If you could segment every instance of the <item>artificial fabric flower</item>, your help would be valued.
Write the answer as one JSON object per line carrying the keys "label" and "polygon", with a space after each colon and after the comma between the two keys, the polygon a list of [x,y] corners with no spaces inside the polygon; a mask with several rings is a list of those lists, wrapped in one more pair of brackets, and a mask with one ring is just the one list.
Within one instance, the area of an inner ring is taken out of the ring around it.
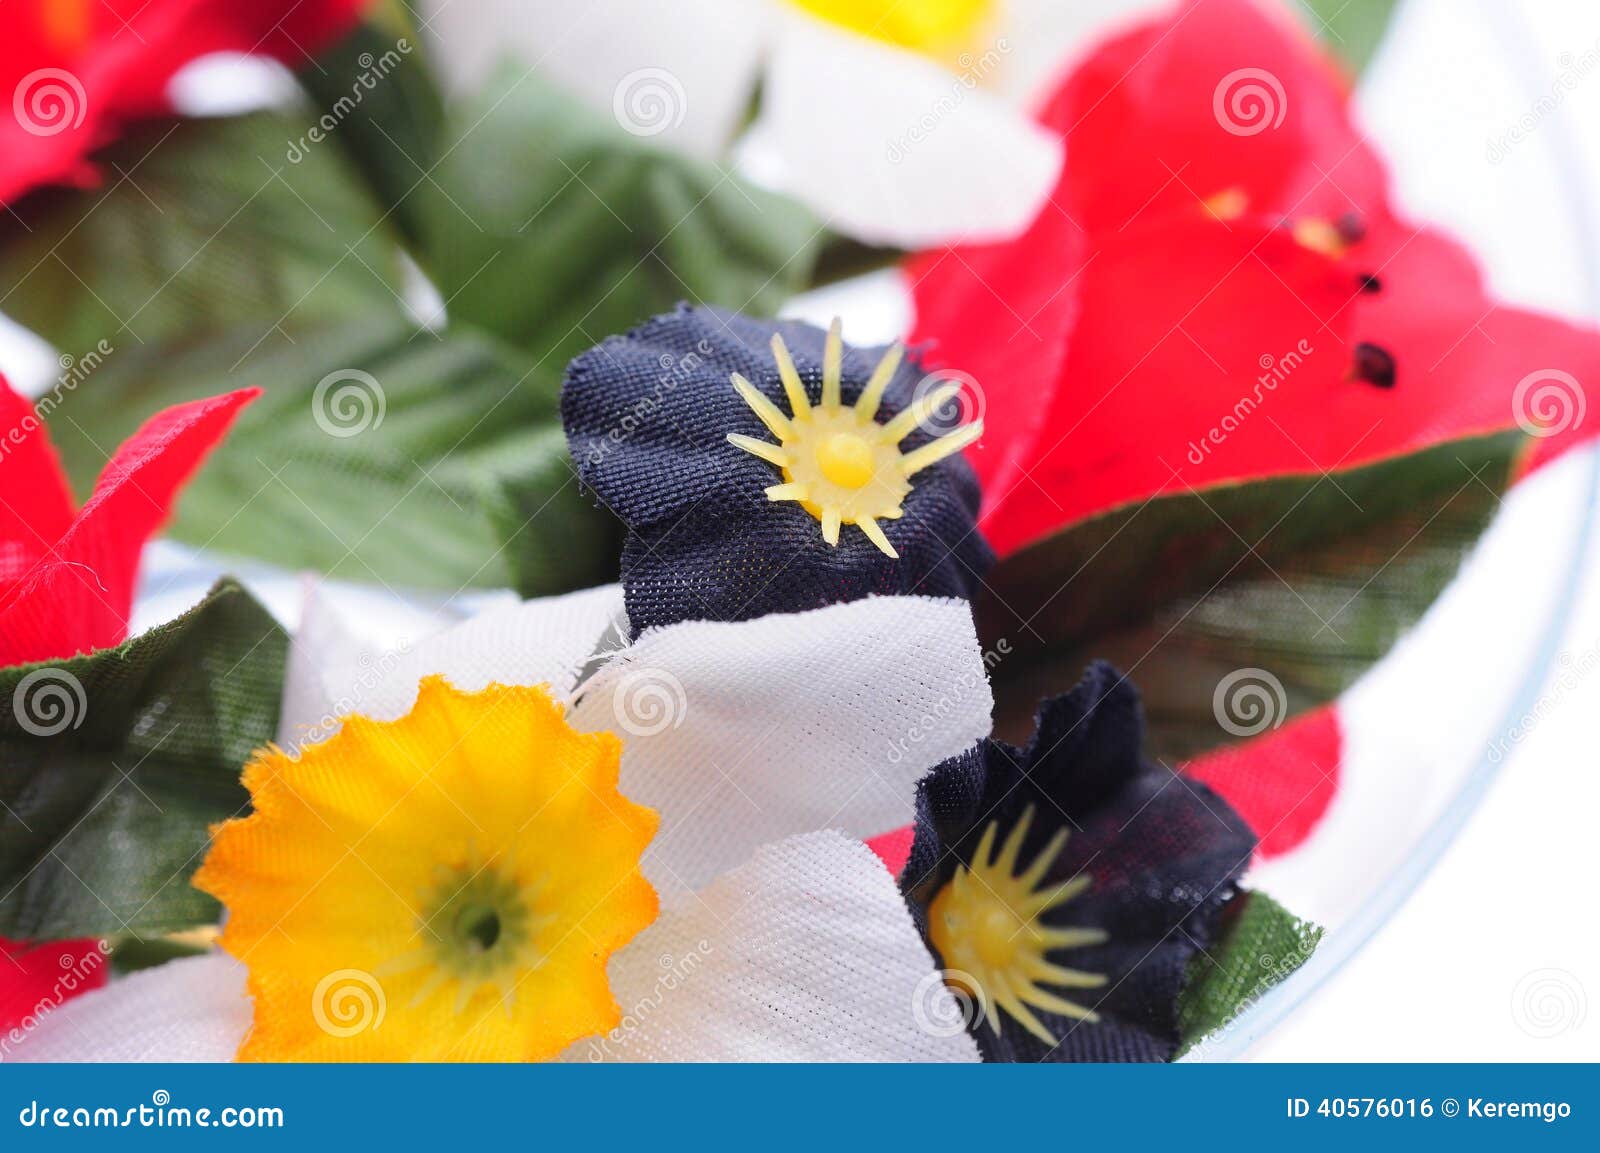
{"label": "artificial fabric flower", "polygon": [[828,332],[800,322],[763,322],[715,309],[684,306],[580,355],[569,368],[561,402],[569,447],[583,482],[628,528],[621,564],[629,619],[638,630],[693,619],[733,621],[879,594],[912,593],[970,598],[993,558],[973,523],[979,492],[959,450],[981,433],[981,423],[960,424],[959,385],[922,372],[916,354],[890,348],[856,349],[843,346],[837,324]]}
{"label": "artificial fabric flower", "polygon": [[1209,788],[1142,760],[1143,721],[1137,692],[1115,669],[1098,662],[1072,691],[1043,703],[1026,749],[991,740],[936,767],[919,786],[915,841],[901,881],[907,899],[950,983],[967,997],[968,1020],[986,1059],[1005,1061],[1151,1061],[1171,1059],[1179,1043],[1178,1000],[1192,959],[1216,939],[1219,918],[1251,856],[1256,838],[1234,811]]}
{"label": "artificial fabric flower", "polygon": [[[913,337],[929,342],[928,363],[972,373],[986,395],[986,438],[968,454],[985,487],[980,526],[1004,559],[1103,514],[1163,495],[1289,476],[1334,474],[1470,436],[1523,429],[1532,433],[1520,465],[1530,470],[1600,429],[1584,416],[1583,382],[1600,378],[1600,333],[1494,301],[1470,253],[1442,233],[1406,220],[1391,205],[1384,163],[1352,118],[1346,79],[1290,14],[1244,0],[1199,0],[1105,43],[1069,74],[1039,116],[1068,143],[1068,160],[1051,202],[1026,235],[1008,245],[928,251],[907,266],[917,309]],[[1322,710],[1239,752],[1221,751],[1195,768],[1264,830],[1267,853],[1285,852],[1309,836],[1338,788],[1340,731],[1336,713]],[[1461,484],[1479,483],[1464,467]]]}
{"label": "artificial fabric flower", "polygon": [[976,1060],[966,1034],[925,1027],[954,1013],[890,874],[858,839],[908,821],[919,776],[987,732],[992,703],[967,603],[923,597],[880,597],[734,624],[696,622],[649,630],[623,649],[622,589],[613,586],[490,610],[403,651],[375,654],[318,600],[310,604],[291,652],[280,737],[301,759],[268,751],[249,772],[257,813],[220,831],[199,879],[228,905],[223,954],[170,963],[60,1009],[15,1050],[16,1059],[230,1060],[233,1056],[527,1058],[561,1047],[567,1060]]}
{"label": "artificial fabric flower", "polygon": [[722,156],[740,129],[759,87],[761,108],[745,148],[750,174],[802,199],[830,226],[868,241],[907,247],[960,239],[993,240],[1015,235],[1034,217],[1060,168],[1060,145],[1023,115],[1016,89],[998,94],[1033,46],[1027,18],[992,0],[959,0],[912,4],[878,0],[694,0],[665,7],[642,0],[606,0],[577,7],[555,2],[503,0],[470,8],[436,3],[430,18],[444,62],[464,77],[478,77],[507,53],[537,67],[615,118],[632,134],[713,158]]}
{"label": "artificial fabric flower", "polygon": [[[1470,254],[1446,236],[1403,219],[1391,208],[1383,162],[1354,124],[1339,68],[1289,15],[1246,0],[1193,0],[1104,44],[1066,77],[1038,118],[1068,143],[1068,161],[1048,206],[1027,233],[1009,245],[929,251],[908,266],[917,308],[913,339],[928,341],[930,364],[971,373],[987,397],[985,440],[969,454],[984,486],[983,529],[1003,558],[1089,517],[1158,495],[1270,477],[1348,469],[1464,436],[1512,429],[1541,415],[1513,402],[1520,383],[1600,376],[1600,333],[1493,301]],[[1540,429],[1533,459],[1546,460],[1600,425],[1576,421]]]}
{"label": "artificial fabric flower", "polygon": [[367,0],[257,0],[247,4],[216,0],[17,0],[0,8],[0,87],[8,111],[0,117],[0,151],[6,159],[0,182],[0,204],[9,203],[36,186],[54,183],[90,184],[98,178],[89,154],[115,137],[126,120],[169,112],[168,83],[183,66],[207,54],[226,52],[265,54],[296,68],[353,24]]}
{"label": "artificial fabric flower", "polygon": [[[657,830],[658,815],[617,792],[621,743],[611,734],[579,734],[566,723],[561,706],[542,688],[499,686],[464,694],[436,676],[423,680],[411,712],[392,723],[350,717],[332,738],[303,747],[298,757],[268,748],[244,770],[254,812],[219,826],[195,885],[217,897],[229,912],[220,944],[251,965],[255,1023],[240,1059],[549,1059],[580,1037],[610,1030],[621,1018],[604,973],[607,959],[657,917],[657,894],[639,872],[639,855]],[[383,1026],[348,1035],[305,1007],[316,1004],[327,973],[352,970],[371,974],[392,1002]]]}
{"label": "artificial fabric flower", "polygon": [[[0,542],[0,667],[60,659],[118,644],[125,636],[143,543],[165,520],[176,493],[258,390],[245,390],[168,409],[149,420],[109,460],[87,502],[77,511],[41,418],[42,408],[17,395],[0,377]],[[0,1028],[7,1028],[35,1011],[41,1000],[61,998],[60,978],[99,950],[96,941],[25,943],[0,941]],[[64,993],[70,995],[104,982],[106,966],[94,965]]]}

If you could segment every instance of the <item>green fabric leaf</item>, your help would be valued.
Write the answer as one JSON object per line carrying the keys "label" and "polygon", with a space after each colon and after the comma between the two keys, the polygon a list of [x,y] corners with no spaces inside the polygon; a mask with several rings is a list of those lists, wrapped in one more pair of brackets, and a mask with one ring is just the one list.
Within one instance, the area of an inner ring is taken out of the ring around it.
{"label": "green fabric leaf", "polygon": [[328,146],[299,149],[309,122],[287,116],[263,114],[237,118],[161,121],[145,124],[96,156],[106,186],[88,190],[52,189],[29,196],[0,217],[0,308],[68,354],[80,357],[104,342],[115,350],[180,335],[191,343],[210,331],[249,322],[258,340],[274,337],[276,326],[381,311],[397,313],[398,250],[371,198],[352,177],[338,149]]}
{"label": "green fabric leaf", "polygon": [[1177,1056],[1183,1056],[1232,1022],[1267,991],[1287,978],[1309,958],[1323,936],[1323,928],[1297,917],[1265,893],[1244,891],[1223,910],[1224,924],[1220,941],[1197,955],[1191,963],[1185,989],[1178,1000],[1181,1043]]}
{"label": "green fabric leaf", "polygon": [[1309,22],[1314,31],[1357,72],[1365,68],[1388,26],[1396,0],[1301,0],[1308,10]]}
{"label": "green fabric leaf", "polygon": [[246,759],[275,734],[287,646],[286,635],[268,613],[237,584],[224,579],[189,614],[118,646],[74,659],[0,669],[0,762],[0,936],[23,940],[166,933],[216,921],[218,904],[187,883],[204,856],[210,824],[243,812],[249,800],[239,778]]}
{"label": "green fabric leaf", "polygon": [[[991,574],[979,606],[980,628],[991,649],[1005,638],[1010,655],[994,668],[998,733],[1011,739],[1025,737],[1038,699],[1070,688],[1092,658],[1109,659],[1137,682],[1145,699],[1150,754],[1176,761],[1241,736],[1219,722],[1213,699],[1221,678],[1241,668],[1264,669],[1283,686],[1282,700],[1271,705],[1279,719],[1332,699],[1387,650],[1441,592],[1495,511],[1524,438],[1508,433],[1446,443],[1412,454],[1330,474],[1284,476],[1164,497],[1083,521],[1004,560]],[[1236,727],[1248,719],[1229,714]]]}
{"label": "green fabric leaf", "polygon": [[383,320],[284,329],[288,339],[258,344],[254,326],[246,325],[195,346],[182,341],[120,349],[98,369],[91,385],[64,396],[51,430],[74,481],[86,485],[105,463],[101,446],[116,444],[149,414],[181,401],[249,383],[265,389],[182,495],[169,533],[220,553],[247,554],[372,584],[515,587],[525,595],[543,595],[614,578],[620,546],[616,521],[579,492],[557,413],[559,378],[528,365],[525,357],[469,330],[438,334]]}
{"label": "green fabric leaf", "polygon": [[793,202],[752,188],[719,168],[645,145],[602,116],[519,69],[500,75],[482,96],[455,110],[444,139],[444,161],[416,191],[428,227],[422,262],[446,299],[452,324],[479,325],[529,352],[537,363],[560,369],[571,357],[615,333],[623,332],[681,300],[720,305],[751,314],[770,314],[809,277],[822,232],[809,213]]}
{"label": "green fabric leaf", "polygon": [[426,62],[408,11],[395,3],[374,15],[299,71],[298,78],[317,106],[316,133],[343,150],[410,244],[421,241],[424,227],[416,212],[418,203],[410,194],[439,160],[439,141],[444,121],[443,100]]}

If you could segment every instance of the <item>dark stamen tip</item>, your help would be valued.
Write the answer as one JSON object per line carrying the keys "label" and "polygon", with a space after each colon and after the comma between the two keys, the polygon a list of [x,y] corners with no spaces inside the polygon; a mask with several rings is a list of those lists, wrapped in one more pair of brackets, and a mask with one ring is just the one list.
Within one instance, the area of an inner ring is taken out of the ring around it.
{"label": "dark stamen tip", "polygon": [[1374,274],[1364,273],[1358,279],[1360,292],[1368,294],[1376,294],[1382,290],[1382,284],[1380,278]]}
{"label": "dark stamen tip", "polygon": [[1361,341],[1355,348],[1352,374],[1353,378],[1384,389],[1392,389],[1396,382],[1396,365],[1393,355],[1379,345]]}

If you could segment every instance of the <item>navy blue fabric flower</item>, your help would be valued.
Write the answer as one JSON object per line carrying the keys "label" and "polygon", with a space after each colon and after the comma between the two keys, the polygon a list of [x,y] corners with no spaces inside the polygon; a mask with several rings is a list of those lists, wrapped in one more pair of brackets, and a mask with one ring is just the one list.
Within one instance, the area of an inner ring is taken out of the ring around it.
{"label": "navy blue fabric flower", "polygon": [[849,349],[831,332],[798,322],[765,322],[714,309],[683,306],[582,354],[569,366],[562,397],[563,420],[580,480],[627,525],[622,567],[627,612],[635,630],[692,619],[738,620],[815,608],[872,594],[919,594],[970,598],[994,556],[974,525],[980,497],[975,476],[958,451],[982,430],[978,424],[944,428],[958,386],[932,387],[912,355],[891,349]]}
{"label": "navy blue fabric flower", "polygon": [[1257,841],[1240,817],[1206,786],[1142,761],[1143,716],[1137,692],[1112,666],[1097,662],[1072,691],[1042,703],[1031,742],[1023,750],[993,739],[933,769],[920,785],[914,845],[901,882],[911,910],[953,988],[968,995],[975,1037],[986,1059],[997,1061],[1158,1061],[1171,1059],[1180,1040],[1177,1001],[1192,957],[1216,938],[1219,920]]}

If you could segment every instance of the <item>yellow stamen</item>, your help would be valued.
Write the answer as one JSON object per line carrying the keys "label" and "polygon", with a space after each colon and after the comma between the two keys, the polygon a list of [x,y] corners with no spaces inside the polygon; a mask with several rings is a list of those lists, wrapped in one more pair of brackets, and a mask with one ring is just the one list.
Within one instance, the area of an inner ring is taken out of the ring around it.
{"label": "yellow stamen", "polygon": [[1061,828],[1020,876],[1015,871],[1035,813],[1030,805],[995,854],[998,821],[986,826],[970,865],[958,866],[950,881],[935,896],[929,907],[929,934],[955,984],[971,987],[997,1036],[1001,1034],[1000,1009],[1045,1044],[1054,1045],[1057,1039],[1031,1010],[1035,1008],[1092,1024],[1099,1019],[1095,1011],[1043,987],[1096,989],[1107,984],[1106,976],[1063,967],[1048,960],[1048,951],[1104,944],[1107,938],[1102,930],[1084,927],[1065,928],[1042,925],[1041,918],[1088,888],[1091,878],[1081,875],[1043,892],[1037,887],[1067,844],[1068,831]]}
{"label": "yellow stamen", "polygon": [[786,416],[742,374],[732,374],[733,386],[780,443],[774,444],[735,432],[726,436],[732,445],[782,469],[783,481],[764,490],[771,501],[795,500],[821,523],[824,541],[836,546],[842,524],[854,524],[886,557],[899,558],[879,522],[900,520],[912,475],[964,449],[982,436],[982,421],[975,421],[903,455],[898,444],[959,393],[961,384],[950,383],[935,389],[882,425],[875,420],[883,394],[900,366],[904,350],[898,343],[887,349],[852,407],[841,400],[843,348],[840,323],[837,318],[829,328],[824,347],[821,396],[813,405],[781,335],[772,337],[772,351],[793,416]]}

